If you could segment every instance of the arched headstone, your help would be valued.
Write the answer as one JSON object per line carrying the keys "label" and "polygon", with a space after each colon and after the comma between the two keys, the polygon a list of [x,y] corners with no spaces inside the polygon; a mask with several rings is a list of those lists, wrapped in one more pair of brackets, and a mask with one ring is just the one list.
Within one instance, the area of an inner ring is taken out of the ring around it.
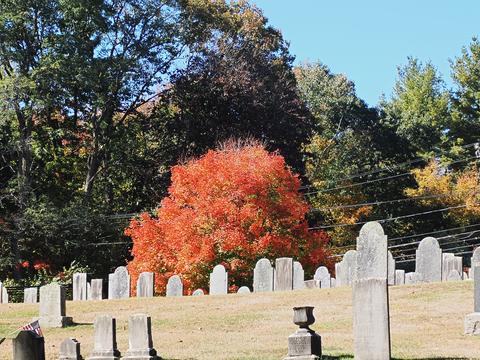
{"label": "arched headstone", "polygon": [[269,260],[265,258],[261,258],[263,259],[258,260],[255,266],[254,270],[253,291],[256,292],[266,292],[273,291],[273,287],[274,273],[273,268]]}
{"label": "arched headstone", "polygon": [[293,288],[294,290],[301,289],[305,288],[304,280],[304,270],[300,262],[294,260],[293,265]]}
{"label": "arched headstone", "polygon": [[320,281],[320,287],[323,288],[330,288],[331,286],[331,278],[330,274],[328,270],[325,266],[321,266],[316,269],[314,276],[314,280],[316,280]]}
{"label": "arched headstone", "polygon": [[421,275],[423,282],[438,282],[442,280],[442,251],[436,239],[432,237],[428,237],[423,239],[420,243],[416,252],[415,267],[415,271]]}
{"label": "arched headstone", "polygon": [[223,265],[216,265],[210,275],[210,286],[209,295],[220,295],[228,293],[228,273]]}
{"label": "arched headstone", "polygon": [[166,289],[166,296],[169,297],[178,297],[183,296],[183,283],[179,275],[174,275],[169,278]]}

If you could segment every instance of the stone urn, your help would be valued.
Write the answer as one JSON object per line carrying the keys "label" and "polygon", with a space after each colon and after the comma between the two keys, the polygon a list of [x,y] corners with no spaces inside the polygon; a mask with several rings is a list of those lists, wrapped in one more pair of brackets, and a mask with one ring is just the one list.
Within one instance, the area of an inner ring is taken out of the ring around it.
{"label": "stone urn", "polygon": [[301,307],[294,307],[293,310],[294,311],[293,322],[301,328],[307,328],[315,322],[315,317],[314,319],[313,311],[314,307],[312,306],[303,306]]}

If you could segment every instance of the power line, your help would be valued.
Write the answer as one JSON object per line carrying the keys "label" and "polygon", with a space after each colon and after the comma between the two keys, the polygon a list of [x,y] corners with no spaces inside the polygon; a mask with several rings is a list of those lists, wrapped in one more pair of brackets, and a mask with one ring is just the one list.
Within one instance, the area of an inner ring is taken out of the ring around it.
{"label": "power line", "polygon": [[[426,161],[426,158],[418,158],[398,164],[391,167],[383,167],[385,168],[378,167],[374,170],[367,172],[359,173],[340,179],[335,182],[336,183],[347,180],[350,180],[354,178],[361,177],[374,174],[385,171],[392,171],[396,169],[400,168],[406,165],[410,165],[419,162]],[[475,142],[477,143],[471,143],[459,147],[461,148],[466,148],[474,146],[479,143]],[[313,185],[305,185],[300,187],[300,190],[310,188],[315,186]],[[448,151],[443,150],[445,151],[441,151],[434,155],[439,155],[444,154]]]}
{"label": "power line", "polygon": [[404,239],[418,237],[426,235],[430,235],[438,233],[443,232],[454,230],[472,228],[470,227],[480,226],[480,224],[473,224],[469,225],[463,226],[448,228],[446,229],[429,232],[422,233],[418,234],[415,234],[399,237],[389,239],[389,241],[399,240]]}
{"label": "power line", "polygon": [[[414,258],[412,259],[406,260],[402,260],[396,261],[396,264],[412,262],[416,260]],[[460,255],[472,254],[473,252],[473,250],[469,251],[467,251],[453,254],[457,256]]]}
{"label": "power line", "polygon": [[365,224],[371,221],[376,221],[380,223],[388,222],[400,219],[409,218],[417,216],[426,215],[428,214],[442,212],[454,209],[464,208],[468,205],[460,205],[458,206],[454,206],[433,210],[400,216],[389,218],[373,220],[359,222],[353,223],[347,223],[330,225],[313,227],[307,228],[310,230],[325,229],[339,227],[343,227],[359,225]]}

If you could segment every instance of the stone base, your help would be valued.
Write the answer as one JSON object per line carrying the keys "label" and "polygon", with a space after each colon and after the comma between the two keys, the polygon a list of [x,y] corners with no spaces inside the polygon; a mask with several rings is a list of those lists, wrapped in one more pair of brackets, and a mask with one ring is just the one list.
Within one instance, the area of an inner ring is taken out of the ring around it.
{"label": "stone base", "polygon": [[45,328],[61,328],[73,325],[73,321],[72,317],[61,316],[59,317],[41,317],[37,319],[33,319],[39,321],[39,323],[40,327]]}
{"label": "stone base", "polygon": [[306,359],[317,359],[321,358],[322,351],[321,348],[321,337],[312,330],[308,328],[301,328],[293,334],[289,336],[288,341],[288,357],[285,359],[297,359],[301,360]]}
{"label": "stone base", "polygon": [[148,349],[146,350],[128,350],[124,356],[121,358],[127,360],[161,360],[161,358],[157,356],[156,350],[154,349]]}
{"label": "stone base", "polygon": [[120,360],[120,356],[121,356],[120,352],[117,350],[113,351],[109,351],[105,350],[107,351],[93,351],[91,355],[85,359],[88,360]]}
{"label": "stone base", "polygon": [[477,312],[466,315],[464,323],[465,327],[465,334],[472,335],[480,335],[480,312]]}

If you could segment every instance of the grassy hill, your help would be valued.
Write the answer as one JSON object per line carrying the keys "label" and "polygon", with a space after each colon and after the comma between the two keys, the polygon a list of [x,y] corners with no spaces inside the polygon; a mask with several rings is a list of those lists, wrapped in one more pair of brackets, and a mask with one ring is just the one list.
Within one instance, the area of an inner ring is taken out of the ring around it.
{"label": "grassy hill", "polygon": [[[87,357],[93,347],[93,321],[97,314],[107,313],[117,317],[117,340],[120,351],[124,354],[128,347],[127,319],[130,314],[143,313],[151,314],[155,349],[163,358],[173,360],[199,359],[280,360],[287,355],[287,337],[297,329],[292,322],[292,306],[310,305],[315,306],[316,323],[312,326],[322,337],[324,360],[349,359],[353,357],[351,288],[335,288],[258,294],[172,298],[158,297],[154,298],[67,303],[67,315],[72,316],[77,325],[63,329],[45,329],[47,359],[57,359],[60,341],[67,337],[73,337],[81,342],[82,356]],[[390,287],[390,299],[392,356],[397,359],[480,359],[480,337],[463,336],[463,317],[473,309],[473,281]],[[24,324],[38,314],[38,305],[8,304],[0,305],[0,334],[4,335]],[[8,339],[0,347],[0,359],[11,359],[11,343]]]}

